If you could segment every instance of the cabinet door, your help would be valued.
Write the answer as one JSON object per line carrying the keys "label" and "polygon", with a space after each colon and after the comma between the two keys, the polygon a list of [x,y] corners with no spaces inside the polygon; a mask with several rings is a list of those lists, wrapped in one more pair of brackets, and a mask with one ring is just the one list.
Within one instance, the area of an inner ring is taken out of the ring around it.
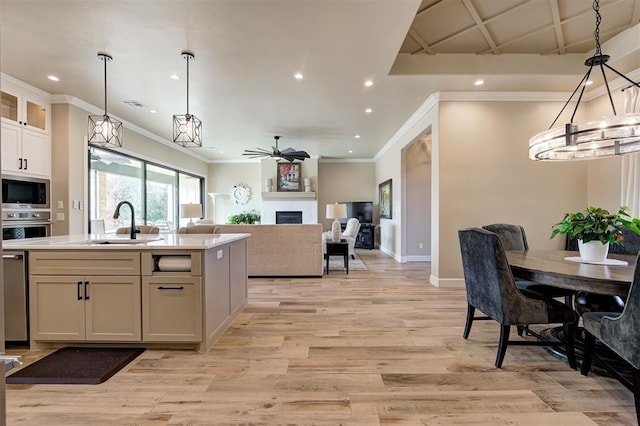
{"label": "cabinet door", "polygon": [[143,278],[142,291],[143,335],[143,342],[202,342],[202,314],[201,281],[200,277],[188,277],[153,276]]}
{"label": "cabinet door", "polygon": [[66,341],[76,341],[85,339],[85,303],[83,295],[83,276],[31,276],[29,285],[30,303],[30,326],[31,338],[35,340]]}
{"label": "cabinet door", "polygon": [[22,171],[25,173],[42,176],[50,176],[50,145],[48,136],[31,130],[23,129],[22,134]]}
{"label": "cabinet door", "polygon": [[135,276],[87,276],[84,281],[87,282],[85,299],[86,305],[86,340],[91,341],[141,341],[141,313],[140,278]]}
{"label": "cabinet door", "polygon": [[21,148],[21,136],[22,130],[19,126],[3,123],[0,129],[1,134],[0,139],[2,140],[1,149],[1,166],[3,171],[12,172],[21,172],[21,159],[22,155]]}
{"label": "cabinet door", "polygon": [[44,133],[48,133],[49,127],[49,112],[48,107],[49,103],[44,99],[24,91],[23,106],[23,120],[28,128]]}

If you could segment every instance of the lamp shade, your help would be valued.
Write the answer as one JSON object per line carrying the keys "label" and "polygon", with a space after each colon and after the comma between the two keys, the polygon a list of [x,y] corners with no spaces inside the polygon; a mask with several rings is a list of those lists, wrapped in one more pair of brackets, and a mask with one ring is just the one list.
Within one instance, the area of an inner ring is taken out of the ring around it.
{"label": "lamp shade", "polygon": [[202,204],[180,204],[180,218],[198,218],[202,217]]}
{"label": "lamp shade", "polygon": [[326,204],[326,218],[330,219],[347,218],[347,213],[346,204],[340,204],[337,203],[333,204]]}

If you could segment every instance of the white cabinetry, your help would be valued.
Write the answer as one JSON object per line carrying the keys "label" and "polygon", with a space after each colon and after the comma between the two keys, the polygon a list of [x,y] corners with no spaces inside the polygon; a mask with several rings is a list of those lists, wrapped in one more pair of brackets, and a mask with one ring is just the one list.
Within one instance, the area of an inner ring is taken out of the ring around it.
{"label": "white cabinetry", "polygon": [[1,163],[3,172],[15,174],[20,173],[49,178],[51,166],[51,136],[50,125],[51,119],[50,102],[45,94],[40,94],[35,90],[14,82],[3,76],[2,83],[0,116],[1,121],[2,156]]}

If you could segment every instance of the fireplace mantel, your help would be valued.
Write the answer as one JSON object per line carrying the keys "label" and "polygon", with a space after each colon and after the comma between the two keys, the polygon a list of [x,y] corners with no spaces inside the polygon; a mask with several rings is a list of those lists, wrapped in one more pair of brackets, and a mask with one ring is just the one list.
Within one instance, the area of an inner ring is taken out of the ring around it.
{"label": "fireplace mantel", "polygon": [[263,200],[278,200],[287,199],[310,200],[316,200],[316,192],[262,192],[261,194]]}

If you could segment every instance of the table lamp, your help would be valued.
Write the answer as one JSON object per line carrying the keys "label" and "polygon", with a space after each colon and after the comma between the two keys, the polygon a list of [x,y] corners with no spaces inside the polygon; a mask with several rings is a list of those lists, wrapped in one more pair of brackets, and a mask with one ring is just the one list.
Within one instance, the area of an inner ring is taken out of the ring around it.
{"label": "table lamp", "polygon": [[188,221],[187,226],[191,226],[195,225],[192,219],[195,218],[202,218],[202,204],[180,204],[180,218],[189,218],[189,223]]}
{"label": "table lamp", "polygon": [[326,219],[334,219],[331,229],[332,233],[332,238],[333,242],[340,242],[341,227],[338,218],[347,218],[347,213],[346,204],[340,204],[337,203],[333,204],[326,204]]}

